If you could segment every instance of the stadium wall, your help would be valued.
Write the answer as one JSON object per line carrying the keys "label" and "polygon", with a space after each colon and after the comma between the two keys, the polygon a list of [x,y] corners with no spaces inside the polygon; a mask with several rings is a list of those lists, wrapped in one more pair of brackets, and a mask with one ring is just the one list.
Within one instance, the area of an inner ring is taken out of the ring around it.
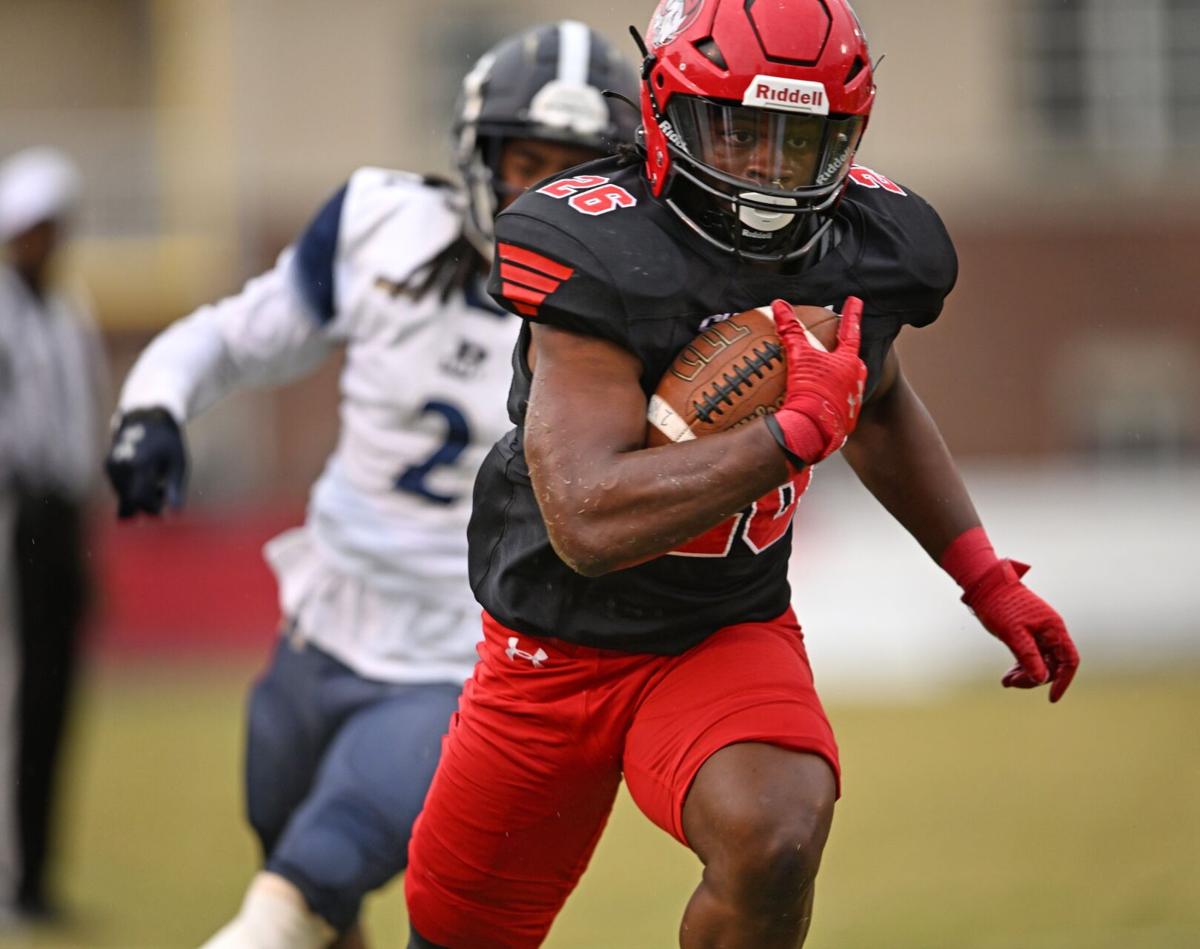
{"label": "stadium wall", "polygon": [[[1200,584],[1195,583],[1195,530],[1200,521],[1200,468],[1098,468],[1060,463],[1035,466],[973,466],[965,473],[999,552],[1034,564],[1028,582],[1064,613],[1084,656],[1083,675],[1113,665],[1157,665],[1200,652]],[[795,603],[821,685],[837,691],[896,693],[977,675],[1001,675],[1010,660],[1005,649],[984,633],[957,598],[957,588],[866,493],[839,460],[823,466],[799,509],[791,574]],[[260,558],[261,544],[276,532],[300,520],[300,509],[210,511],[164,522],[102,527],[93,550],[101,591],[93,646],[102,657],[264,654],[278,624],[273,579]]]}

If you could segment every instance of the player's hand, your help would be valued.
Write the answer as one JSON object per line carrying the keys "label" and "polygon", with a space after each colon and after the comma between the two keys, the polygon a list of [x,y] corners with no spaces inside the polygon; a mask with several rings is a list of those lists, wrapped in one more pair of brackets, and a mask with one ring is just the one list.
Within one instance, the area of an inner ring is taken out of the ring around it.
{"label": "player's hand", "polygon": [[1049,701],[1057,703],[1070,685],[1079,664],[1078,653],[1060,615],[1020,581],[1029,568],[1027,564],[1005,559],[997,561],[964,591],[962,599],[989,631],[1007,645],[1018,661],[1001,679],[1004,687],[1031,688],[1050,682]]}
{"label": "player's hand", "polygon": [[783,404],[773,416],[772,430],[787,453],[805,464],[815,464],[841,448],[855,427],[862,404],[867,371],[859,355],[861,332],[862,300],[851,296],[843,304],[836,347],[829,353],[811,345],[790,304],[782,300],[773,300],[772,309],[777,331],[786,352],[787,387]]}
{"label": "player's hand", "polygon": [[118,518],[130,518],[141,512],[153,515],[160,515],[165,502],[175,509],[183,505],[187,461],[182,433],[171,414],[162,408],[131,410],[122,416],[115,430],[105,466],[106,473],[118,497]]}

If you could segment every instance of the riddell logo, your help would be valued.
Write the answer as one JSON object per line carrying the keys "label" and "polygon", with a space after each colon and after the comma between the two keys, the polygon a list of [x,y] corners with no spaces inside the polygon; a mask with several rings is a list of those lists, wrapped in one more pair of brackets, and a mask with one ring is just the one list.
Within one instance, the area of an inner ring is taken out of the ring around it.
{"label": "riddell logo", "polygon": [[669,121],[664,120],[659,123],[663,135],[674,145],[682,151],[687,152],[688,150],[682,138]]}
{"label": "riddell logo", "polygon": [[749,84],[744,94],[743,105],[761,106],[783,110],[813,114],[828,115],[829,107],[825,88],[822,83],[762,75],[757,75]]}

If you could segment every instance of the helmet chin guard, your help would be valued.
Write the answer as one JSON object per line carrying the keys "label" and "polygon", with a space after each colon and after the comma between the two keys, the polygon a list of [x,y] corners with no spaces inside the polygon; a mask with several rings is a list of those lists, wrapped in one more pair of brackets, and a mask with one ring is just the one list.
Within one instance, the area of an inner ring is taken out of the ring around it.
{"label": "helmet chin guard", "polygon": [[[790,226],[795,215],[794,211],[784,210],[798,208],[798,203],[795,199],[751,192],[743,192],[738,195],[739,202],[735,205],[740,223],[750,230],[770,234]],[[776,205],[781,210],[775,211],[765,211],[757,202]]]}
{"label": "helmet chin guard", "polygon": [[641,103],[647,175],[654,193],[708,242],[729,253],[758,261],[788,261],[806,255],[830,226],[873,103],[875,90],[867,45],[860,24],[846,0],[773,0],[769,4],[738,0],[661,0],[649,27],[649,51],[644,64]]}
{"label": "helmet chin guard", "polygon": [[565,20],[536,27],[506,39],[483,55],[464,79],[453,128],[455,161],[467,192],[463,232],[485,259],[492,259],[494,240],[493,222],[505,187],[499,178],[499,162],[504,140],[517,138],[547,141],[595,149],[598,155],[610,152],[621,142],[632,140],[636,121],[632,109],[602,94],[608,88],[630,97],[636,88],[636,76],[628,62],[602,37],[578,21]]}

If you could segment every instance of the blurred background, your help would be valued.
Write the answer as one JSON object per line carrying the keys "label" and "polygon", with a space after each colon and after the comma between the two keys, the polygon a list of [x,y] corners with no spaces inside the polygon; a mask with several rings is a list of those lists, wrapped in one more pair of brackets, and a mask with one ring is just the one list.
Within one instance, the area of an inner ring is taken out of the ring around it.
{"label": "blurred background", "polygon": [[[811,947],[1179,947],[1200,945],[1200,291],[1200,0],[860,0],[855,4],[877,58],[879,95],[859,161],[927,197],[940,211],[960,251],[960,281],[937,324],[901,337],[902,360],[962,465],[999,551],[1035,564],[1029,582],[1064,614],[1084,655],[1083,671],[1061,708],[997,687],[1008,656],[957,603],[956,589],[836,462],[822,468],[798,515],[793,575],[798,610],[845,758],[846,789],[823,876]],[[652,2],[342,0],[0,0],[0,158],[31,144],[59,145],[81,165],[86,196],[68,267],[90,290],[115,388],[155,331],[264,269],[354,168],[367,164],[449,174],[448,128],[457,85],[477,54],[515,27],[568,16],[586,20],[633,54],[626,27],[648,22]],[[297,384],[229,399],[189,427],[192,467],[189,510],[163,523],[115,526],[110,495],[97,491],[90,560],[98,588],[87,637],[85,691],[74,708],[60,849],[65,928],[0,932],[0,945],[175,947],[199,943],[232,912],[257,857],[240,815],[241,696],[264,659],[278,621],[272,581],[258,550],[275,531],[301,520],[307,489],[334,444],[337,364]],[[696,872],[692,858],[635,814],[625,800],[593,868],[551,937],[554,947],[668,946]],[[393,887],[371,907],[381,945],[402,943],[402,897]]]}

